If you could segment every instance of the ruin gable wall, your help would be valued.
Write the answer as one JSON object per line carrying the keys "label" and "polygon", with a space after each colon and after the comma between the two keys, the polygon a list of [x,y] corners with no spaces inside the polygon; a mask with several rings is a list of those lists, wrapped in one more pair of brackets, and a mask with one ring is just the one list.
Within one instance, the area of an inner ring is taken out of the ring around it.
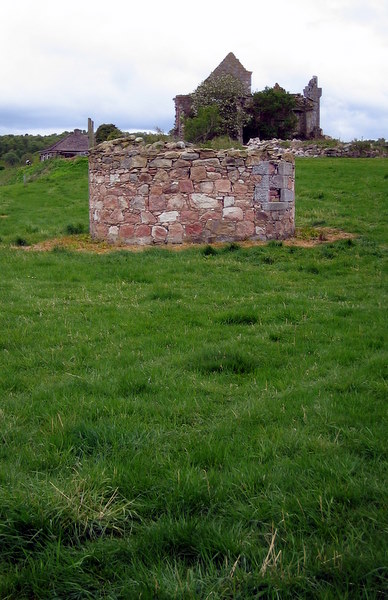
{"label": "ruin gable wall", "polygon": [[89,152],[89,189],[90,231],[93,238],[118,243],[141,245],[161,244],[206,243],[229,241],[283,239],[294,234],[294,160],[292,156],[269,156],[256,149],[218,151],[187,146],[183,142],[157,143],[150,145],[124,138],[101,144]]}

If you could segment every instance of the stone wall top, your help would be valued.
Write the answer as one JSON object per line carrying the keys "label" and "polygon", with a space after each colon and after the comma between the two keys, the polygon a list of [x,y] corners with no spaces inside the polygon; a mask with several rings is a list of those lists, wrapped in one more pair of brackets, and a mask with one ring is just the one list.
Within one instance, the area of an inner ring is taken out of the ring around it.
{"label": "stone wall top", "polygon": [[[155,158],[160,155],[169,160],[181,159],[191,162],[200,159],[205,159],[214,158],[223,160],[228,157],[234,159],[249,159],[247,162],[253,164],[262,160],[271,160],[275,161],[281,159],[284,161],[294,163],[294,157],[292,153],[284,152],[280,155],[277,149],[267,148],[246,147],[242,149],[233,149],[235,148],[217,150],[197,146],[183,141],[171,142],[158,141],[147,145],[141,137],[129,136],[126,137],[104,142],[90,149],[89,155],[97,159],[105,154],[114,160],[116,155],[124,153],[128,156],[140,155],[149,158]],[[113,164],[109,161],[104,160],[104,164]],[[171,166],[170,163],[165,163],[165,167]],[[229,161],[230,165],[234,161]]]}

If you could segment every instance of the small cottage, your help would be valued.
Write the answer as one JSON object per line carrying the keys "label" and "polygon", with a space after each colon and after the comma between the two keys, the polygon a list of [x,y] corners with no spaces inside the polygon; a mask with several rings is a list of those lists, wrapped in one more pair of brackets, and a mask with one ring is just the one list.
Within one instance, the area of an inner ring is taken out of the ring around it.
{"label": "small cottage", "polygon": [[75,156],[85,156],[88,154],[89,146],[89,139],[88,134],[76,128],[73,133],[71,133],[63,139],[48,148],[41,151],[40,154],[40,161],[44,161],[53,158],[71,158]]}

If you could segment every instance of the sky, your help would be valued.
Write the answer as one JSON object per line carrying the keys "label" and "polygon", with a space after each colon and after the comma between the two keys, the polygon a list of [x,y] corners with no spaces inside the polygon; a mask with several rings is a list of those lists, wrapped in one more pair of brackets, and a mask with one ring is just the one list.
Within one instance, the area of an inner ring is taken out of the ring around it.
{"label": "sky", "polygon": [[113,123],[124,131],[144,131],[159,128],[167,132],[174,126],[174,95],[190,93],[207,77],[229,52],[233,52],[247,70],[252,71],[252,92],[278,83],[289,92],[300,93],[314,74],[323,90],[321,101],[321,126],[325,134],[343,140],[388,138],[388,0],[247,0],[243,2],[227,0],[65,0],[3,0],[1,10],[0,57],[0,134],[45,134],[87,128],[87,117],[93,118],[96,128],[103,123]]}

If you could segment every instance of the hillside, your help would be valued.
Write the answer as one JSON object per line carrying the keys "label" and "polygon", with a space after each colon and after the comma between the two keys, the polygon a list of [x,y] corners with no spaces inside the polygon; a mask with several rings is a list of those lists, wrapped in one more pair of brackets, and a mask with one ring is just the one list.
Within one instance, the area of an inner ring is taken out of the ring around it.
{"label": "hillside", "polygon": [[3,243],[18,243],[24,245],[32,244],[42,240],[64,234],[68,231],[88,232],[88,183],[87,179],[88,167],[87,157],[66,161],[58,159],[20,168],[8,169],[0,172],[0,238]]}

